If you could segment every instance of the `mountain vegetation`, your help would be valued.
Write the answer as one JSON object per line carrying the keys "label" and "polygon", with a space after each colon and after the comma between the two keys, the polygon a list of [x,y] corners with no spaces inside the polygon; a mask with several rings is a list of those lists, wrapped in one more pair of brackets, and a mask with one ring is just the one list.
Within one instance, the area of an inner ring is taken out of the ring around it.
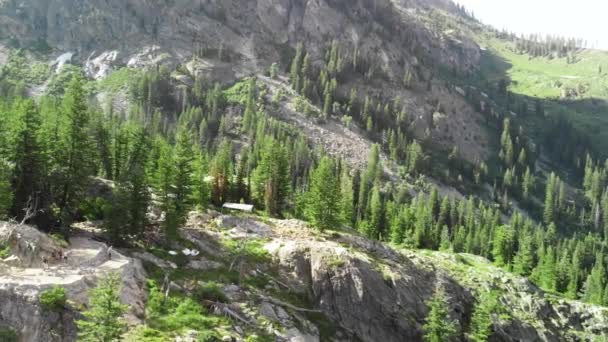
{"label": "mountain vegetation", "polygon": [[[191,51],[192,56],[176,65],[158,63],[151,67],[120,67],[98,81],[88,76],[80,66],[68,64],[55,71],[42,61],[41,49],[13,45],[0,69],[0,219],[29,223],[48,233],[58,233],[68,239],[74,222],[102,220],[105,237],[115,246],[134,247],[152,231],[160,228],[168,243],[178,240],[191,210],[220,208],[226,202],[253,204],[259,217],[303,220],[320,230],[352,230],[365,237],[401,248],[478,255],[506,271],[528,278],[548,294],[608,307],[608,175],[606,113],[608,54],[584,48],[583,41],[559,37],[517,36],[482,25],[460,7],[440,5],[428,12],[426,30],[443,33],[456,28],[481,47],[479,69],[458,68],[428,54],[422,41],[398,27],[399,38],[410,43],[403,48],[422,64],[401,61],[398,71],[377,65],[375,57],[331,36],[322,43],[300,39],[263,67],[227,83],[189,70],[189,62],[209,59],[223,65],[237,64],[238,54],[227,46]],[[91,296],[92,306],[79,323],[84,340],[112,340],[122,333],[123,323],[115,319],[125,311],[116,296],[117,280],[109,277]],[[484,153],[464,152],[458,144],[443,145],[431,131],[450,130],[455,126],[441,126],[441,119],[454,120],[440,94],[447,93],[475,113],[474,120],[489,138]],[[444,291],[440,288],[428,303],[429,311],[424,327],[426,341],[447,341],[459,336],[458,325],[450,319]],[[315,127],[338,127],[342,134],[356,134],[369,148],[365,157],[336,152],[334,144],[324,145],[295,123],[299,119]],[[467,336],[470,341],[488,341],[492,335],[492,319],[498,309],[495,293],[479,296]],[[161,303],[154,293],[152,325],[170,325],[164,305],[177,305],[184,310],[193,310],[190,304]],[[389,6],[375,11],[380,36],[385,37],[398,10]],[[409,112],[412,96],[432,109],[428,123]],[[112,197],[97,196],[92,189],[102,180],[112,183]],[[150,207],[163,213],[158,228],[150,219]],[[117,110],[111,96],[124,97],[127,108]],[[368,160],[362,165],[353,162],[354,157]],[[111,97],[107,102],[99,101],[99,94]],[[296,119],[285,120],[285,113],[292,113]],[[383,93],[385,86],[399,90]]]}

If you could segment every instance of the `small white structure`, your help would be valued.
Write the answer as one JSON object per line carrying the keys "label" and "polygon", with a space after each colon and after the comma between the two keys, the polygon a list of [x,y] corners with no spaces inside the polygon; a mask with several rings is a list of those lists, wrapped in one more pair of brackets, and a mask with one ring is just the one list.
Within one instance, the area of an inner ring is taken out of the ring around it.
{"label": "small white structure", "polygon": [[246,212],[253,212],[254,206],[249,204],[228,203],[227,203],[226,203],[221,207],[224,209],[234,210]]}

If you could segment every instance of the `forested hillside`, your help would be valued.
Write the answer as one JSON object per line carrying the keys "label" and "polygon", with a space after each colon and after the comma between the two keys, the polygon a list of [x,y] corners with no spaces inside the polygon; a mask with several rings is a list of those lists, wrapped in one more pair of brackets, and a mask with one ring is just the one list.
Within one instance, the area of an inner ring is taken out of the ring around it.
{"label": "forested hillside", "polygon": [[[608,307],[607,245],[608,241],[608,173],[606,119],[608,53],[584,49],[580,41],[561,38],[518,37],[483,25],[458,6],[446,1],[287,1],[179,1],[156,5],[140,1],[94,1],[76,6],[73,1],[0,2],[0,219],[30,224],[68,240],[78,222],[99,222],[103,240],[120,249],[146,248],[152,235],[162,237],[153,250],[164,255],[182,241],[192,211],[219,210],[226,202],[254,204],[257,218],[306,221],[318,231],[347,232],[422,255],[436,251],[457,257],[469,254],[484,258],[508,274],[525,277],[551,297]],[[445,289],[439,289],[428,303],[430,314],[421,320],[426,341],[491,340],[501,318],[494,311],[501,294],[474,295],[478,310],[453,325],[446,324]],[[0,257],[9,257],[7,246],[0,245]],[[63,8],[72,18],[55,13]],[[139,20],[125,21],[127,14]]]}

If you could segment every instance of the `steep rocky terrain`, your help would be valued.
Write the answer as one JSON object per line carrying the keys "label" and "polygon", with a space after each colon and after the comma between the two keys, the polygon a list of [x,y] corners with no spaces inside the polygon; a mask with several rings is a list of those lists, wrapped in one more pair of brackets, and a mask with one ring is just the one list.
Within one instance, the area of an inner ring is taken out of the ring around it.
{"label": "steep rocky terrain", "polygon": [[[457,325],[457,341],[470,341],[473,315],[487,293],[494,297],[491,341],[598,341],[608,335],[608,310],[564,297],[607,304],[602,254],[608,237],[608,192],[603,194],[608,173],[594,153],[585,166],[584,156],[605,144],[602,112],[608,75],[601,71],[606,55],[574,48],[563,56],[553,52],[538,58],[517,46],[525,44],[481,24],[448,0],[0,0],[0,118],[7,118],[10,137],[0,142],[18,142],[26,124],[36,129],[38,123],[10,101],[25,96],[37,97],[42,121],[41,154],[54,157],[39,164],[55,167],[40,173],[40,190],[52,198],[66,165],[56,139],[67,103],[58,104],[74,74],[83,74],[83,100],[97,120],[88,127],[101,157],[82,179],[96,181],[73,207],[73,233],[69,241],[40,232],[32,226],[0,221],[0,336],[15,333],[19,341],[75,341],[76,323],[87,306],[90,290],[110,272],[122,275],[122,302],[129,305],[127,341],[341,341],[421,341],[429,311],[429,298],[445,291],[449,316]],[[309,219],[311,185],[323,152],[335,158],[336,189],[340,191],[340,222],[322,233],[299,219],[273,219],[256,215]],[[0,147],[0,184],[29,207],[32,198],[11,188],[21,185],[16,159],[27,152]],[[285,143],[292,154],[272,171],[290,194],[275,194],[273,181],[261,179],[268,154],[265,137],[277,138],[268,149]],[[69,300],[63,312],[48,312],[41,303],[41,295],[56,286],[64,287]],[[30,221],[49,231],[67,231],[54,203],[39,211],[50,218]],[[213,211],[225,201],[252,202],[259,211],[250,215],[228,215]],[[136,124],[153,140],[143,171],[132,167],[144,145],[135,144]],[[169,236],[168,209],[179,196],[184,202],[179,215],[190,216]],[[516,255],[529,263],[523,273],[549,292],[512,273]],[[120,235],[124,247],[108,258],[108,239]],[[587,298],[592,274],[603,276],[596,285],[601,300]],[[192,195],[179,192],[174,173],[197,166],[179,179]],[[179,145],[178,125],[187,126],[190,146]],[[20,205],[0,213],[8,219],[22,215]],[[116,203],[132,205],[140,222],[126,222],[132,213]],[[560,119],[575,108],[574,129]],[[433,251],[424,249],[467,251],[487,256]],[[67,262],[52,258],[60,250],[69,254]],[[548,176],[554,170],[566,183]],[[380,163],[371,158],[377,145]],[[221,142],[231,143],[224,156]],[[52,261],[46,269],[43,257]]]}
{"label": "steep rocky terrain", "polygon": [[[193,84],[195,75],[228,84],[246,75],[265,73],[271,64],[276,62],[287,71],[297,44],[302,43],[308,48],[314,66],[323,60],[326,47],[335,39],[346,54],[357,54],[360,63],[368,65],[365,75],[347,78],[337,91],[347,98],[349,89],[386,101],[399,98],[408,117],[414,136],[447,149],[458,146],[464,157],[472,162],[487,157],[489,144],[486,130],[481,125],[482,117],[465,101],[463,95],[443,82],[439,68],[467,73],[477,70],[481,56],[480,48],[465,31],[455,30],[438,23],[437,17],[447,15],[442,11],[455,11],[455,5],[445,0],[431,2],[410,0],[346,1],[261,0],[257,1],[204,1],[184,0],[160,3],[134,0],[124,1],[4,1],[0,2],[0,38],[3,44],[14,47],[32,48],[56,63],[63,59],[82,65],[88,76],[101,79],[120,67],[138,68],[165,65],[173,69],[186,64],[188,72],[176,78],[176,84]],[[406,70],[410,70],[413,78],[420,85],[408,90],[401,84]],[[37,87],[33,93],[41,93]]]}
{"label": "steep rocky terrain", "polygon": [[[608,333],[607,311],[601,308],[556,298],[542,292],[525,279],[516,277],[493,266],[485,259],[469,255],[394,249],[380,243],[370,241],[350,231],[334,231],[321,234],[308,228],[306,223],[294,220],[260,221],[256,218],[228,216],[213,212],[200,213],[192,212],[188,224],[180,231],[184,241],[173,246],[176,251],[187,247],[201,252],[184,260],[148,246],[155,254],[142,250],[124,251],[136,258],[130,259],[118,254],[112,262],[123,264],[94,266],[104,260],[106,247],[85,238],[73,238],[66,250],[71,251],[70,259],[84,260],[80,264],[54,265],[43,271],[39,263],[29,263],[32,254],[22,245],[27,241],[37,245],[38,255],[44,255],[57,246],[49,238],[26,226],[3,224],[2,241],[12,247],[12,256],[1,263],[0,326],[7,326],[18,332],[21,341],[49,341],[53,340],[70,341],[74,338],[73,318],[78,317],[78,303],[86,303],[85,294],[97,276],[112,269],[121,271],[124,283],[123,302],[129,303],[134,316],[129,323],[135,326],[141,323],[146,292],[141,286],[142,272],[139,265],[142,261],[150,276],[168,277],[171,295],[196,296],[197,287],[212,283],[219,285],[218,296],[228,307],[221,309],[231,320],[213,328],[222,333],[224,340],[241,340],[256,330],[277,341],[421,341],[423,322],[429,310],[425,303],[439,286],[447,292],[450,316],[460,322],[460,331],[466,331],[479,293],[492,291],[498,294],[501,309],[492,316],[495,333],[491,341],[569,341],[590,340]],[[39,292],[53,285],[66,286],[71,308],[61,316],[45,313],[38,304]],[[136,329],[125,338],[136,341],[142,337]],[[191,328],[183,339],[193,338],[202,332]],[[94,254],[88,259],[75,255],[88,249]]]}

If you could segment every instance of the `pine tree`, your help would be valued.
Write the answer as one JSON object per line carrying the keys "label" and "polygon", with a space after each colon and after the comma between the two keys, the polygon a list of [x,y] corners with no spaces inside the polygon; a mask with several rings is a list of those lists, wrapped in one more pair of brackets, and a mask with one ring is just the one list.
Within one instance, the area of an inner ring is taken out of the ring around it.
{"label": "pine tree", "polygon": [[2,159],[0,159],[0,219],[7,219],[8,217],[9,211],[13,204],[13,196],[11,184],[10,179],[11,169],[8,163]]}
{"label": "pine tree", "polygon": [[424,338],[425,342],[444,342],[456,337],[458,333],[456,323],[450,318],[446,295],[442,290],[438,290],[430,299],[427,303],[429,310],[423,329],[425,333]]}
{"label": "pine tree", "polygon": [[207,182],[207,178],[209,174],[209,168],[207,155],[203,151],[198,151],[195,155],[192,165],[193,170],[192,175],[192,193],[191,202],[195,205],[204,208],[209,204],[210,198],[210,190],[209,185]]}
{"label": "pine tree", "polygon": [[514,239],[514,233],[511,227],[505,226],[501,226],[496,228],[494,233],[493,248],[492,253],[495,263],[499,266],[506,266],[510,264],[513,251]]}
{"label": "pine tree", "polygon": [[498,300],[496,294],[492,292],[485,292],[479,296],[479,302],[475,307],[473,315],[471,319],[470,332],[468,335],[469,339],[473,342],[487,342],[493,334],[493,326],[492,315],[496,313],[498,309]]}
{"label": "pine tree", "polygon": [[95,155],[89,131],[89,117],[83,83],[81,77],[74,77],[68,87],[63,103],[63,108],[67,117],[67,131],[62,139],[63,153],[60,172],[61,181],[59,182],[58,199],[59,216],[65,233],[68,228],[78,205],[83,198],[89,182],[89,177],[93,174],[95,165]]}
{"label": "pine tree", "polygon": [[301,89],[302,78],[300,74],[301,68],[302,68],[304,47],[303,47],[302,43],[298,43],[296,50],[296,53],[291,65],[290,72],[290,83],[293,89],[298,93],[300,93]]}
{"label": "pine tree", "polygon": [[571,299],[577,299],[578,295],[581,264],[581,248],[578,243],[575,249],[572,256],[571,265],[569,269],[570,274],[569,275],[569,282],[567,286],[566,292],[566,296]]}
{"label": "pine tree", "polygon": [[444,225],[441,231],[440,240],[440,245],[439,249],[442,251],[450,251],[451,249],[451,244],[448,227]]}
{"label": "pine tree", "polygon": [[594,266],[584,285],[583,291],[583,295],[582,300],[589,303],[593,304],[602,305],[604,304],[604,299],[603,297],[606,280],[606,271],[604,265],[604,257],[602,253],[598,253]]}
{"label": "pine tree", "polygon": [[520,232],[519,244],[519,248],[514,258],[513,269],[514,272],[522,276],[528,276],[530,275],[534,265],[534,260],[533,241],[531,235],[527,230],[521,233]]}
{"label": "pine tree", "polygon": [[15,154],[13,182],[14,186],[13,213],[18,219],[22,218],[24,214],[23,209],[27,206],[37,206],[41,200],[43,190],[46,177],[45,171],[46,167],[45,154],[44,147],[41,140],[41,118],[35,103],[31,100],[25,100],[17,103],[17,111],[21,125],[16,137],[15,146]]}
{"label": "pine tree", "polygon": [[543,215],[543,219],[546,224],[550,224],[550,223],[554,222],[555,216],[555,199],[554,201],[555,193],[556,177],[554,173],[552,173],[547,183],[546,189],[544,210]]}
{"label": "pine tree", "polygon": [[257,108],[256,109],[257,103],[256,95],[257,93],[257,81],[256,77],[251,77],[248,82],[248,90],[247,97],[245,105],[245,110],[243,118],[242,128],[241,132],[248,132],[251,128],[254,122],[256,114]]}
{"label": "pine tree", "polygon": [[361,180],[358,197],[358,218],[361,219],[365,216],[368,202],[369,193],[375,181],[381,177],[382,167],[380,163],[380,148],[378,144],[373,144],[368,156],[367,168],[363,174]]}
{"label": "pine tree", "polygon": [[530,195],[534,190],[534,178],[532,175],[529,167],[527,167],[524,176],[522,184],[522,189],[523,199],[527,201],[528,200],[530,199]]}
{"label": "pine tree", "polygon": [[354,208],[354,200],[353,181],[348,172],[347,168],[343,168],[343,171],[340,178],[340,187],[341,209],[341,216],[342,222],[349,226],[353,226],[355,221]]}
{"label": "pine tree", "polygon": [[332,161],[328,157],[323,157],[320,161],[318,166],[313,172],[311,176],[310,189],[307,195],[306,207],[305,212],[306,216],[314,226],[322,230],[337,227],[340,221],[340,209],[339,205],[340,201],[340,191],[336,176],[334,173],[334,166]]}
{"label": "pine tree", "polygon": [[549,291],[555,291],[557,279],[555,258],[555,254],[554,250],[552,246],[547,246],[542,254],[539,251],[539,260],[538,264],[537,269],[534,270],[532,277],[537,283],[541,287]]}
{"label": "pine tree", "polygon": [[289,186],[288,163],[285,149],[281,146],[279,142],[273,138],[268,138],[262,146],[260,162],[254,172],[252,179],[256,199],[263,204],[268,215],[273,216],[278,215],[283,208],[285,199],[286,199]]}
{"label": "pine tree", "polygon": [[407,172],[415,174],[421,171],[420,168],[420,164],[422,160],[423,156],[422,148],[415,139],[413,143],[408,146],[407,151],[407,157],[406,168]]}
{"label": "pine tree", "polygon": [[147,134],[143,129],[139,129],[135,134],[133,147],[129,154],[126,170],[117,182],[114,199],[107,209],[105,225],[111,240],[115,243],[121,243],[129,236],[136,236],[143,233],[148,223],[147,216],[150,199],[151,195],[149,191],[150,186],[146,169],[146,165],[148,161],[149,141]]}
{"label": "pine tree", "polygon": [[174,149],[175,174],[174,177],[173,212],[175,219],[178,224],[182,224],[190,207],[193,189],[192,188],[192,181],[194,154],[192,148],[194,140],[190,131],[186,127],[181,127],[178,131],[176,139],[176,145]]}
{"label": "pine tree", "polygon": [[378,184],[375,184],[373,188],[371,193],[372,193],[369,205],[369,220],[367,228],[366,235],[370,238],[375,239],[379,239],[383,233],[384,215],[384,211],[381,194],[379,188]]}
{"label": "pine tree", "polygon": [[278,75],[279,68],[277,63],[272,63],[269,69],[269,75],[271,79],[276,79]]}
{"label": "pine tree", "polygon": [[230,181],[232,177],[232,144],[227,140],[223,140],[220,145],[211,165],[211,176],[213,180],[212,187],[212,196],[214,204],[220,206],[227,201],[227,198],[230,187]]}
{"label": "pine tree", "polygon": [[86,342],[110,342],[120,340],[127,327],[122,317],[127,310],[128,306],[120,303],[120,293],[121,279],[118,274],[111,274],[107,278],[101,279],[97,287],[92,290],[89,295],[89,309],[83,313],[85,320],[80,320],[76,321],[79,331],[79,340]]}

